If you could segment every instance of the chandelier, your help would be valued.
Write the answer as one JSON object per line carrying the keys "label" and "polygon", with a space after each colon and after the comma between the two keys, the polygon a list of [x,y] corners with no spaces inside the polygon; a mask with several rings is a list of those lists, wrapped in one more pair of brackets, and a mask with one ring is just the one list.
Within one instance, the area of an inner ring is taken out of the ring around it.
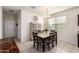
{"label": "chandelier", "polygon": [[45,11],[46,11],[44,16],[45,18],[49,18],[50,16],[48,13],[48,8],[46,8]]}

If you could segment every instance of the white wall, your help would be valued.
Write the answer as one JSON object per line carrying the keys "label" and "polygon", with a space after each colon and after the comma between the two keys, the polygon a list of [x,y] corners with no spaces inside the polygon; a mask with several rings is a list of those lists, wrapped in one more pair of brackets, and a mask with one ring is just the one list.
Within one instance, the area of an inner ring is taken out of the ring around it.
{"label": "white wall", "polygon": [[44,18],[43,17],[38,15],[38,21],[41,25],[41,30],[44,30]]}
{"label": "white wall", "polygon": [[3,37],[3,22],[2,17],[3,19],[2,12],[2,7],[0,5],[0,39],[4,38]]}
{"label": "white wall", "polygon": [[[27,12],[26,10],[21,10],[21,40],[22,42],[30,40],[30,23],[33,22],[33,16],[39,16],[31,12]],[[40,17],[38,17],[39,21],[39,22],[43,24],[43,20],[42,22],[43,19]]]}
{"label": "white wall", "polygon": [[52,14],[52,17],[65,16],[67,17],[66,22],[67,20],[66,24],[62,25],[58,25],[57,27],[58,35],[58,40],[60,40],[70,43],[77,44],[77,31],[79,31],[79,26],[77,26],[78,24],[78,19],[77,15],[79,14],[79,7],[77,7],[75,8],[61,12],[54,14]]}
{"label": "white wall", "polygon": [[18,35],[17,38],[20,39],[21,39],[21,11],[19,11],[19,13],[17,15],[17,24],[18,22],[17,34]]}
{"label": "white wall", "polygon": [[16,37],[16,19],[15,15],[9,14],[4,13],[3,15],[3,19],[4,27],[3,25],[4,29],[4,38],[9,37]]}

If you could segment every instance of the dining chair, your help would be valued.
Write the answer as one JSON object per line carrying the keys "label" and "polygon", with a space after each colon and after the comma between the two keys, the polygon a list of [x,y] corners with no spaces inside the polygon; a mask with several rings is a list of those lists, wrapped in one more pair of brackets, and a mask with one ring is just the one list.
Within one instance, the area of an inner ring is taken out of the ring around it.
{"label": "dining chair", "polygon": [[55,40],[54,38],[55,41],[56,46],[57,44],[57,32],[54,30],[50,30],[50,33],[54,33]]}
{"label": "dining chair", "polygon": [[33,32],[33,45],[34,49],[37,44],[37,51],[40,45],[41,47],[41,41],[39,37],[38,38],[38,34]]}
{"label": "dining chair", "polygon": [[54,33],[50,33],[48,38],[47,38],[45,42],[47,45],[50,51],[50,47],[51,45],[53,49],[54,45],[54,40],[55,42],[54,38],[55,40]]}
{"label": "dining chair", "polygon": [[51,33],[55,33],[55,30],[50,30]]}
{"label": "dining chair", "polygon": [[49,38],[52,42],[52,48],[53,48],[55,44],[54,45],[55,40],[56,42],[55,33],[50,33]]}

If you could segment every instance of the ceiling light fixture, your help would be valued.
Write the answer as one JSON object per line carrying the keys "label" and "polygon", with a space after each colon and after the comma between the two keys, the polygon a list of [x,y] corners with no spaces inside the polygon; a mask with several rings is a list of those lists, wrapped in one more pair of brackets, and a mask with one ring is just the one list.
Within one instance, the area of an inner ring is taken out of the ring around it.
{"label": "ceiling light fixture", "polygon": [[49,18],[50,16],[48,13],[48,8],[44,9],[46,10],[46,12],[44,16],[45,18]]}

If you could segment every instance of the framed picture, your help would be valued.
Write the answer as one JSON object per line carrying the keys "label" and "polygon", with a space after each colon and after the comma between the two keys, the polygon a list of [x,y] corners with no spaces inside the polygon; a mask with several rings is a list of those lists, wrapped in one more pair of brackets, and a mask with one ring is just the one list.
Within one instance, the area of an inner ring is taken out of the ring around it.
{"label": "framed picture", "polygon": [[36,21],[38,20],[38,17],[37,16],[33,16],[33,20]]}

